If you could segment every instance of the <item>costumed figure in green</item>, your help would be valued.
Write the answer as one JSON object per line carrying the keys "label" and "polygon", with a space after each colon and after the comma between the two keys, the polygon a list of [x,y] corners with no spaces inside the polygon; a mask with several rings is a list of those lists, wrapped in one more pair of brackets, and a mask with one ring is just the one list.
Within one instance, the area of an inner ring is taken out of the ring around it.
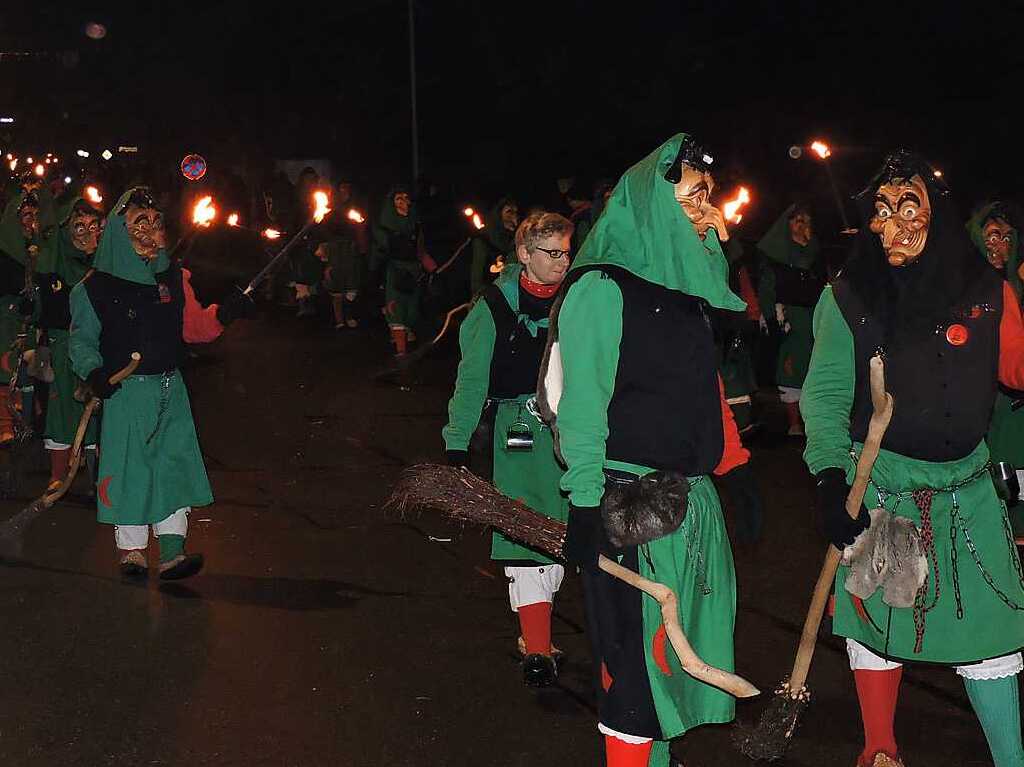
{"label": "costumed figure in green", "polygon": [[[323,277],[324,267],[322,259],[316,253],[317,246],[324,238],[321,234],[321,224],[308,232],[301,243],[297,246],[290,257],[295,296],[298,306],[297,317],[307,317],[316,315],[316,299]],[[319,174],[311,167],[306,167],[301,171],[296,185],[292,225],[292,232],[299,232],[310,219],[315,208],[313,194],[319,183]]]}
{"label": "costumed figure in green", "polygon": [[40,202],[33,189],[20,192],[9,201],[0,220],[0,445],[11,443],[16,434],[15,422],[20,419],[27,424],[31,423],[33,406],[31,382],[19,379],[22,356],[33,345],[28,328],[35,312],[33,275],[35,262],[39,252],[40,230]]}
{"label": "costumed figure in green", "polygon": [[[1024,536],[1024,507],[1020,503],[1020,489],[1024,482],[1024,391],[1014,390],[1000,385],[987,438],[992,461],[1009,481],[1001,488],[1004,499],[1009,506],[1011,525],[1017,538]],[[1005,203],[995,202],[982,206],[968,222],[968,231],[975,246],[993,268],[1002,274],[1013,290],[1019,304],[1024,294],[1024,288],[1022,284],[1019,230],[1014,213]]]}
{"label": "costumed figure in green", "polygon": [[[563,473],[555,455],[551,430],[537,416],[535,389],[547,337],[550,310],[569,263],[572,223],[557,213],[535,213],[524,220],[515,233],[515,251],[519,263],[506,265],[497,280],[482,291],[460,330],[461,359],[453,397],[449,404],[449,421],[443,432],[449,463],[468,466],[470,442],[481,443],[472,463],[482,474],[491,474],[496,488],[550,518],[566,521],[568,500],[558,487]],[[492,542],[492,559],[504,563],[512,611],[517,613],[521,631],[520,644],[525,682],[532,686],[550,686],[556,679],[555,649],[551,641],[551,607],[564,575],[564,567],[543,554],[519,544],[496,532]]]}
{"label": "costumed figure in green", "polygon": [[[893,727],[903,662],[919,661],[954,666],[963,680],[997,767],[1024,766],[1017,681],[1024,642],[1024,576],[1005,510],[991,479],[989,450],[985,440],[999,384],[1024,389],[1024,325],[1013,288],[977,255],[945,186],[926,161],[902,149],[892,154],[860,197],[863,223],[841,276],[823,292],[813,315],[815,343],[800,405],[807,428],[806,464],[817,479],[817,501],[828,539],[845,554],[836,577],[833,631],[846,639],[862,714],[865,742],[857,765],[902,765]],[[844,506],[872,412],[868,360],[882,352],[886,385],[894,400],[894,411],[871,474],[866,504],[854,520]]]}
{"label": "costumed figure in green", "polygon": [[[37,266],[39,347],[49,348],[53,374],[46,410],[44,444],[50,456],[50,490],[60,484],[67,471],[71,449],[84,408],[83,399],[74,397],[81,383],[72,369],[69,348],[71,319],[70,296],[72,290],[85,276],[89,269],[103,230],[104,220],[100,212],[86,200],[78,197],[70,206],[66,218],[44,238]],[[95,482],[97,418],[92,418],[87,428],[83,442],[87,464]]]}
{"label": "costumed figure in green", "polygon": [[[170,261],[164,246],[164,219],[148,189],[140,186],[127,191],[112,208],[89,274],[71,290],[70,356],[74,372],[88,384],[91,394],[103,400],[97,492],[98,521],[113,526],[123,576],[137,578],[147,576],[146,552],[151,524],[159,542],[161,579],[177,579],[196,574],[204,564],[201,554],[184,554],[188,511],[213,501],[180,368],[186,357],[186,344],[214,341],[231,321],[248,313],[253,302],[238,290],[222,304],[202,308],[190,286],[189,273]],[[143,355],[136,372],[119,384],[110,384],[109,378],[128,364],[133,351]]]}
{"label": "costumed figure in green", "polygon": [[470,283],[471,295],[475,296],[489,284],[494,281],[495,275],[500,273],[503,264],[514,262],[516,246],[514,239],[519,220],[518,203],[510,197],[502,197],[486,216],[483,230],[473,238],[470,266]]}
{"label": "costumed figure in green", "polygon": [[820,245],[813,232],[811,214],[805,206],[795,204],[788,207],[756,245],[763,255],[759,286],[759,302],[762,313],[775,320],[782,335],[776,371],[776,384],[787,414],[789,436],[803,436],[804,430],[799,409],[802,385],[807,372],[813,343],[812,328],[812,312],[825,282],[819,258]]}
{"label": "costumed figure in green", "polygon": [[332,206],[334,211],[329,222],[330,239],[318,246],[318,254],[327,265],[324,275],[324,283],[331,299],[335,329],[354,329],[358,327],[357,304],[365,279],[368,248],[368,236],[365,214],[354,206],[351,181],[340,181],[337,186]]}
{"label": "costumed figure in green", "polygon": [[385,268],[385,312],[396,354],[400,356],[406,355],[408,343],[415,341],[414,330],[418,324],[423,290],[423,278],[426,271],[433,271],[437,267],[425,250],[416,211],[407,188],[399,185],[392,188],[382,203],[380,214],[374,224],[373,241],[373,260],[375,269]]}
{"label": "costumed figure in green", "polygon": [[[657,601],[605,573],[596,566],[601,553],[670,588],[677,594],[681,626],[699,655],[714,666],[732,671],[736,590],[732,554],[712,474],[723,475],[741,503],[758,496],[731,412],[724,401],[709,316],[711,308],[741,311],[745,304],[728,289],[726,263],[719,241],[727,236],[722,213],[710,203],[712,157],[685,134],[678,134],[624,173],[570,269],[554,311],[537,398],[542,414],[554,423],[557,444],[567,465],[561,487],[571,496],[564,559],[581,567],[598,702],[599,731],[604,734],[608,767],[669,764],[669,741],[702,724],[728,722],[735,716],[733,697],[686,674],[667,642]],[[671,519],[654,520],[653,508],[672,509]]]}

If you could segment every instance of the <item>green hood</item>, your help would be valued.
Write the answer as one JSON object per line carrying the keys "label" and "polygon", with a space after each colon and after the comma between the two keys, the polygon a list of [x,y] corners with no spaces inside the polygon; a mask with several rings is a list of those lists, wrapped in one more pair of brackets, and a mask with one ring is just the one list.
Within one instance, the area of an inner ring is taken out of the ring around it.
{"label": "green hood", "polygon": [[773,261],[806,270],[812,267],[820,252],[820,242],[814,234],[806,246],[799,245],[791,239],[788,221],[797,205],[793,204],[787,208],[768,230],[758,243],[757,248]]}
{"label": "green hood", "polygon": [[[0,250],[21,265],[25,265],[27,256],[26,249],[28,244],[23,234],[18,215],[18,210],[27,193],[22,190],[10,199],[0,218]],[[40,231],[43,231],[44,215],[44,204],[41,198],[39,215]]]}
{"label": "green hood", "polygon": [[141,284],[156,284],[154,275],[166,270],[169,264],[169,259],[165,249],[160,250],[155,258],[145,261],[135,252],[127,232],[124,214],[119,212],[135,189],[128,189],[112,208],[94,258],[93,267],[98,271],[105,272],[122,279]]}
{"label": "green hood", "polygon": [[[1013,229],[1010,250],[1006,266],[1006,278],[1020,300],[1024,291],[1024,284],[1018,272],[1020,264],[1019,232],[1015,221],[1009,221]],[[982,206],[968,221],[967,227],[971,240],[983,257],[987,259],[982,228],[994,208],[1002,205],[997,201],[993,201]],[[1007,211],[1004,218],[1010,215]]]}
{"label": "green hood", "polygon": [[409,216],[403,217],[399,216],[395,209],[393,199],[399,188],[392,188],[382,202],[379,215],[377,219],[377,225],[392,232],[406,235],[411,237],[415,234],[416,220],[416,210],[415,203],[410,202]]}
{"label": "green hood", "polygon": [[645,280],[685,294],[703,298],[716,308],[739,311],[745,308],[745,303],[728,289],[727,266],[716,231],[710,230],[702,242],[691,223],[686,219],[673,195],[673,185],[663,177],[674,161],[686,134],[681,133],[674,136],[626,172],[619,181],[600,217],[592,227],[571,269],[597,264],[617,265]]}

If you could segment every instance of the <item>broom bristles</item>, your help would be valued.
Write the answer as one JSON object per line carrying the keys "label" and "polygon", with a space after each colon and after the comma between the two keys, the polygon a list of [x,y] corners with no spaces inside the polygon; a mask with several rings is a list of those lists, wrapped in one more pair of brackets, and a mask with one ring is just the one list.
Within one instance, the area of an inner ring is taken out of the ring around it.
{"label": "broom bristles", "polygon": [[405,470],[385,504],[385,509],[404,515],[428,509],[439,511],[452,520],[476,526],[495,528],[513,540],[525,544],[554,558],[560,558],[566,528],[565,524],[538,513],[523,503],[503,495],[487,482],[463,468],[433,464],[418,464]]}
{"label": "broom bristles", "polygon": [[743,726],[737,727],[733,737],[734,743],[741,753],[753,760],[775,761],[782,758],[786,753],[802,714],[810,700],[810,694],[806,687],[801,688],[800,692],[795,696],[791,693],[788,678],[777,688],[775,696],[762,715],[755,727]]}

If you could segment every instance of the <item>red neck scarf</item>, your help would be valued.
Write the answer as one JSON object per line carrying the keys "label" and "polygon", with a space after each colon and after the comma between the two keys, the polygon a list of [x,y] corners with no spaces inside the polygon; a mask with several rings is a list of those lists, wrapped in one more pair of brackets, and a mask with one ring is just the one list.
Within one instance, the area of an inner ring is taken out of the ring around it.
{"label": "red neck scarf", "polygon": [[557,291],[560,286],[560,282],[551,285],[547,285],[533,281],[528,278],[525,270],[522,270],[520,278],[519,285],[531,295],[538,298],[545,299],[552,297]]}

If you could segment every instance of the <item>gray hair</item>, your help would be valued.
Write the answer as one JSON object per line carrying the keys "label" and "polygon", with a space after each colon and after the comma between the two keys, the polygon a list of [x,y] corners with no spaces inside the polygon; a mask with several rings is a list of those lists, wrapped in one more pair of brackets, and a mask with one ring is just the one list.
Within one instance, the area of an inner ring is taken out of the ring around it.
{"label": "gray hair", "polygon": [[517,247],[525,247],[527,251],[533,251],[541,240],[553,235],[571,235],[574,230],[574,224],[566,218],[558,213],[541,211],[532,213],[519,224],[515,234],[515,243]]}

